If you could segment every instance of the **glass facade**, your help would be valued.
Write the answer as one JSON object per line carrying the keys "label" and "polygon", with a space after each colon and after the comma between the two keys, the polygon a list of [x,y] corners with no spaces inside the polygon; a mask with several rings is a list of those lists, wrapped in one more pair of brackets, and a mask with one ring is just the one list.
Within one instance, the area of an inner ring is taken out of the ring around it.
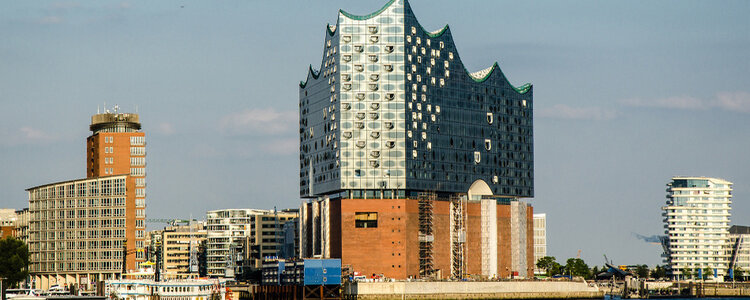
{"label": "glass facade", "polygon": [[516,197],[533,197],[533,101],[531,84],[514,88],[496,65],[471,74],[463,66],[447,26],[436,32],[426,32],[419,23],[405,0],[392,0],[378,11],[366,16],[356,16],[340,11],[336,26],[328,26],[323,49],[323,61],[318,71],[311,68],[306,80],[300,84],[300,196],[315,197],[351,191],[347,196],[371,198],[408,196],[413,191],[465,193],[476,179],[485,181],[496,195]]}

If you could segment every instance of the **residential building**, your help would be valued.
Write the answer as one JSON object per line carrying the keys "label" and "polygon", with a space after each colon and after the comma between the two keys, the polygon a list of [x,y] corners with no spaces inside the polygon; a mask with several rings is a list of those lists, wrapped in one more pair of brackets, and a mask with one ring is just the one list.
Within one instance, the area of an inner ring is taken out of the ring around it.
{"label": "residential building", "polygon": [[538,275],[545,274],[546,270],[541,269],[536,267],[536,263],[543,257],[547,256],[546,219],[546,213],[539,213],[533,215],[534,249],[534,273]]}
{"label": "residential building", "polygon": [[194,278],[199,277],[198,262],[199,244],[207,239],[206,222],[191,222],[186,225],[167,226],[162,232],[161,266],[163,270],[161,278],[166,279],[177,279]]}
{"label": "residential building", "polygon": [[16,217],[16,224],[13,235],[17,238],[23,241],[28,244],[28,239],[29,217],[30,213],[28,208],[23,208],[15,211]]}
{"label": "residential building", "polygon": [[742,226],[734,225],[729,228],[730,250],[730,259],[729,268],[742,270],[745,276],[750,272],[750,226]]}
{"label": "residential building", "polygon": [[42,185],[27,189],[29,197],[29,227],[30,273],[37,288],[46,289],[53,285],[81,284],[82,290],[94,288],[90,283],[121,277],[122,273],[135,270],[140,262],[144,262],[145,212],[145,140],[137,114],[118,113],[116,106],[114,112],[93,115],[90,127],[92,135],[87,138],[86,151],[87,157],[86,178],[64,181]]}
{"label": "residential building", "polygon": [[666,238],[665,242],[665,261],[674,279],[688,279],[697,278],[696,274],[700,274],[712,281],[722,281],[728,270],[730,256],[729,249],[729,227],[732,191],[732,183],[723,179],[703,177],[681,177],[673,177],[671,182],[667,184],[666,204],[662,210]]}
{"label": "residential building", "polygon": [[361,17],[339,10],[337,23],[326,28],[320,68],[310,67],[307,77],[299,86],[300,113],[300,196],[309,199],[300,209],[300,252],[303,257],[339,258],[355,271],[402,279],[410,277],[461,277],[472,274],[488,277],[531,277],[533,272],[533,208],[523,199],[533,197],[533,88],[529,83],[518,87],[511,85],[496,63],[486,69],[469,73],[461,61],[448,26],[430,33],[420,26],[407,0],[391,0],[375,12]]}
{"label": "residential building", "polygon": [[14,209],[0,209],[0,239],[7,237],[13,237],[17,222],[17,216]]}
{"label": "residential building", "polygon": [[298,217],[298,212],[294,210],[290,211],[280,211],[253,209],[226,209],[207,212],[207,272],[210,277],[233,277],[248,268],[253,269],[259,269],[262,265],[262,258],[269,256],[278,256],[278,252],[283,242],[282,225],[287,221]]}

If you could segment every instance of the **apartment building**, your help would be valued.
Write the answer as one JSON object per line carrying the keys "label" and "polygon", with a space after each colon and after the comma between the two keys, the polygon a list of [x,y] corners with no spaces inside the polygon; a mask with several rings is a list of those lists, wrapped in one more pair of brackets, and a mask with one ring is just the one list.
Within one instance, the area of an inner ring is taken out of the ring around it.
{"label": "apartment building", "polygon": [[260,268],[262,264],[262,258],[268,256],[278,256],[278,252],[283,242],[282,224],[299,216],[296,211],[280,211],[253,209],[226,209],[224,210],[216,210],[207,212],[207,271],[209,276],[216,277],[232,277],[236,274],[242,273],[246,268]]}
{"label": "apartment building", "polygon": [[161,264],[163,271],[161,278],[168,279],[177,279],[194,278],[199,276],[199,267],[198,262],[199,246],[207,237],[206,222],[191,222],[190,224],[182,225],[168,226],[161,232],[162,254]]}
{"label": "apartment building", "polygon": [[546,270],[539,269],[536,264],[539,260],[547,255],[547,247],[546,224],[546,214],[544,213],[533,214],[534,250],[534,274],[539,275],[545,274]]}
{"label": "apartment building", "polygon": [[728,270],[730,258],[729,235],[729,226],[731,211],[732,183],[723,179],[704,177],[674,177],[671,182],[667,184],[666,206],[662,207],[662,213],[666,238],[665,245],[666,250],[665,261],[674,279],[695,279],[701,275],[713,281],[723,281],[724,276],[728,274]]}
{"label": "apartment building", "polygon": [[78,284],[81,290],[91,289],[96,281],[118,278],[125,272],[130,272],[136,269],[140,263],[145,261],[144,248],[146,207],[145,178],[145,135],[141,130],[138,114],[118,113],[116,105],[113,112],[107,111],[92,116],[90,127],[92,134],[86,140],[86,178],[46,184],[27,189],[29,204],[29,237],[30,263],[29,270],[36,288],[46,289],[53,285],[63,285]]}

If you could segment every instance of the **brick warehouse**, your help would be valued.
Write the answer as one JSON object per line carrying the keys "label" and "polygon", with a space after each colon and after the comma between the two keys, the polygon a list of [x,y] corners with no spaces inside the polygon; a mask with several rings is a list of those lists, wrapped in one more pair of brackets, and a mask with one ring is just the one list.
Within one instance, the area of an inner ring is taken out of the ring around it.
{"label": "brick warehouse", "polygon": [[469,73],[461,62],[448,26],[429,33],[419,24],[406,0],[391,0],[378,10],[362,17],[340,10],[336,25],[327,25],[320,69],[310,67],[306,80],[300,83],[300,196],[309,199],[301,206],[300,251],[302,257],[341,258],[344,266],[366,275],[381,274],[391,278],[428,277],[457,278],[473,275],[488,277],[533,277],[533,208],[523,199],[533,197],[533,87],[529,83],[518,87],[511,85],[496,63],[487,69]]}

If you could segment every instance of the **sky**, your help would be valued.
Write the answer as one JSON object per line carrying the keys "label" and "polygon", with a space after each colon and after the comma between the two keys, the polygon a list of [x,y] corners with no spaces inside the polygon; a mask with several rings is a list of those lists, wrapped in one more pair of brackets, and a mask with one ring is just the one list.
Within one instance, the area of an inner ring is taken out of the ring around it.
{"label": "sky", "polygon": [[[27,208],[26,187],[85,177],[85,145],[91,115],[105,106],[119,105],[122,111],[138,112],[147,138],[148,218],[203,218],[207,210],[230,208],[291,208],[300,206],[298,183],[298,82],[305,79],[309,64],[320,65],[326,23],[335,23],[339,8],[358,15],[378,10],[386,1],[1,1],[0,20],[0,207]],[[665,185],[676,175],[720,177],[734,182],[732,224],[750,225],[750,33],[750,1],[481,1],[411,0],[411,6],[423,26],[430,31],[449,24],[461,58],[471,72],[497,63],[515,86],[529,82],[534,84],[535,198],[528,200],[537,212],[548,213],[548,253],[561,261],[580,253],[590,265],[603,265],[605,255],[618,264],[661,264],[661,246],[640,241],[635,234],[647,236],[663,234],[661,208],[665,203]]]}

